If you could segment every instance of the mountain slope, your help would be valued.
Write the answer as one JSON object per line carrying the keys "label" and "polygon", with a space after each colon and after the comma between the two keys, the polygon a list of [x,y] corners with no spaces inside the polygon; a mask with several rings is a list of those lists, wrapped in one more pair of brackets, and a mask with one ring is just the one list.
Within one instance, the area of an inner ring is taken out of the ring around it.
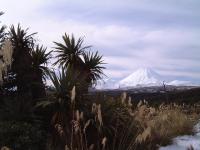
{"label": "mountain slope", "polygon": [[97,85],[96,89],[117,89],[126,88],[139,87],[158,86],[163,86],[163,81],[166,81],[166,85],[179,86],[193,86],[197,84],[192,84],[192,82],[190,82],[190,79],[187,81],[180,80],[176,79],[172,80],[166,79],[169,77],[159,75],[158,73],[153,70],[149,68],[140,68],[128,76],[123,79],[119,81],[114,80],[110,78],[111,79],[106,79],[103,81],[99,81],[99,83]]}
{"label": "mountain slope", "polygon": [[142,68],[137,70],[127,77],[118,82],[118,84],[121,89],[121,87],[125,87],[140,86],[138,85],[143,86],[153,86],[153,85],[157,86],[162,85],[162,77],[157,73],[151,69],[147,68]]}

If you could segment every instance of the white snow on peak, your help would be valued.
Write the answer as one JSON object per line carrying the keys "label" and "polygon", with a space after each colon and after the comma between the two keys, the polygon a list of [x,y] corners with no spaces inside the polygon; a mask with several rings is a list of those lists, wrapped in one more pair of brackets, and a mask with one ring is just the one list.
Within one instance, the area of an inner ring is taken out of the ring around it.
{"label": "white snow on peak", "polygon": [[196,85],[189,81],[174,80],[170,81],[163,76],[154,71],[153,69],[149,68],[141,68],[139,69],[138,69],[134,72],[128,76],[119,81],[114,80],[111,78],[104,79],[103,81],[98,81],[98,83],[96,87],[96,89],[113,89],[126,88],[139,87],[158,86],[163,86],[163,81],[169,81],[165,83],[167,84],[165,85],[180,86],[194,86]]}
{"label": "white snow on peak", "polygon": [[162,77],[157,73],[151,69],[149,68],[141,68],[137,70],[127,77],[118,82],[120,88],[123,87],[129,87],[141,85],[141,86],[143,85],[147,86],[150,85],[161,85],[162,83],[162,79],[161,79]]}

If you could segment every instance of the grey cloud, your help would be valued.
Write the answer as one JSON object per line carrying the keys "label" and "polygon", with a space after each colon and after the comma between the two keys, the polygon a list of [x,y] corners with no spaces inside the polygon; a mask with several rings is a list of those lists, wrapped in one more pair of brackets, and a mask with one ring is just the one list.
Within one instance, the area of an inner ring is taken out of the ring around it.
{"label": "grey cloud", "polygon": [[146,0],[110,0],[102,1],[86,0],[82,1],[60,0],[56,1],[50,0],[43,2],[39,1],[30,3],[25,10],[18,10],[13,6],[9,6],[9,0],[3,3],[7,3],[8,13],[4,14],[5,19],[1,21],[7,23],[19,23],[15,21],[22,21],[23,26],[31,27],[32,31],[38,31],[42,42],[50,48],[52,46],[52,41],[59,41],[61,36],[64,32],[73,33],[77,36],[85,36],[86,43],[94,45],[93,49],[98,51],[105,56],[105,60],[108,64],[106,66],[108,75],[118,78],[122,77],[131,73],[136,69],[140,67],[150,67],[154,68],[168,76],[174,76],[186,79],[187,76],[191,78],[192,77],[200,81],[200,76],[198,77],[200,70],[200,27],[200,0],[167,0],[163,1],[157,0],[152,1]]}
{"label": "grey cloud", "polygon": [[198,27],[200,24],[199,16],[200,18],[200,10],[199,8],[200,2],[195,0],[191,1],[184,0],[180,1],[178,0],[170,1],[172,0],[161,1],[157,0],[153,1],[141,0],[143,1],[136,1],[132,0],[132,1],[127,0],[123,1],[123,0],[119,1],[113,0],[104,2],[98,1],[84,0],[86,1],[67,1],[69,2],[64,1],[56,4],[52,3],[51,5],[47,5],[43,10],[50,14],[63,19],[63,17],[69,17],[75,19],[92,23],[101,24],[109,24],[116,23],[124,25],[125,24],[132,25],[136,25],[151,26],[155,28],[165,26],[165,27],[169,26],[177,26],[181,27],[188,26],[193,26]]}

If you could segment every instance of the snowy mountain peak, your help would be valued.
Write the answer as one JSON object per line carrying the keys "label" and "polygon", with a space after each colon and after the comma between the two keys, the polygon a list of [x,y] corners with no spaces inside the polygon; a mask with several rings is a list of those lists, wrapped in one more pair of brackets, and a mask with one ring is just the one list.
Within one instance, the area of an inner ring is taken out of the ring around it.
{"label": "snowy mountain peak", "polygon": [[137,70],[131,74],[127,77],[125,78],[120,81],[119,82],[119,86],[122,87],[128,87],[140,85],[160,85],[162,84],[162,80],[160,75],[151,69],[149,68],[141,68]]}
{"label": "snowy mountain peak", "polygon": [[138,69],[130,75],[128,76],[137,75],[142,75],[148,77],[150,77],[155,76],[160,78],[160,75],[152,69],[150,68],[140,68]]}
{"label": "snowy mountain peak", "polygon": [[158,86],[163,86],[163,81],[167,81],[166,82],[167,85],[178,86],[191,86],[191,85],[195,86],[197,84],[191,84],[193,83],[188,80],[189,81],[184,81],[175,79],[173,80],[169,80],[166,76],[162,76],[160,75],[152,69],[150,68],[142,68],[138,69],[134,72],[128,76],[123,79],[119,81],[114,80],[110,78],[111,79],[106,79],[103,81],[99,81],[99,82],[96,88],[99,89],[122,89],[126,88],[139,87]]}

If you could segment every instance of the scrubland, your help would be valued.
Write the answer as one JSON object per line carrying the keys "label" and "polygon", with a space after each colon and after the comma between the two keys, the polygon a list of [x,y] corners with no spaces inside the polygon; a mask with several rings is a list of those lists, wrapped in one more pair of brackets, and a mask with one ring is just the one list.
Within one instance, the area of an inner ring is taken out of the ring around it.
{"label": "scrubland", "polygon": [[[147,101],[143,100],[136,104],[126,93],[122,93],[121,97],[115,98],[115,99],[111,97],[105,100],[90,100],[87,104],[84,109],[76,107],[75,89],[72,91],[69,114],[67,122],[62,122],[67,119],[58,121],[59,119],[54,124],[55,135],[51,135],[57,137],[57,143],[52,144],[50,140],[48,144],[50,150],[63,147],[66,150],[75,150],[73,149],[82,150],[117,150],[148,149],[150,150],[157,149],[161,146],[169,144],[174,137],[181,135],[193,133],[193,126],[197,123],[198,117],[197,111],[198,107],[197,105],[190,106],[186,105],[178,105],[174,103],[168,104],[163,103],[156,107],[150,106]],[[55,115],[53,119],[55,122]]]}

